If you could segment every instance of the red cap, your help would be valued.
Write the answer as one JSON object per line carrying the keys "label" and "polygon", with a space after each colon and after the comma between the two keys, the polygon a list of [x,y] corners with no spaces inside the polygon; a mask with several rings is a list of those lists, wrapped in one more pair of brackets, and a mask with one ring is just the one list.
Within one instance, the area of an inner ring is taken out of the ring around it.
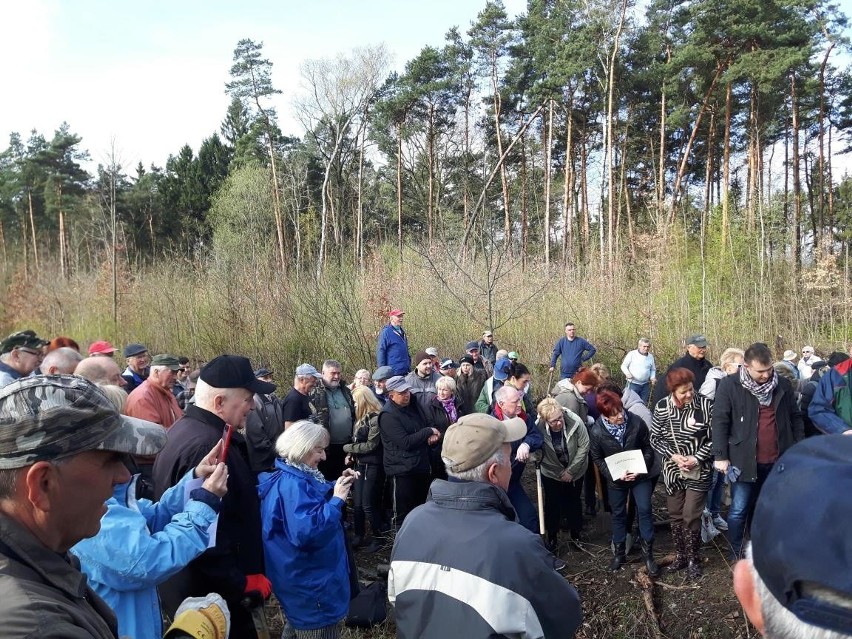
{"label": "red cap", "polygon": [[400,316],[404,315],[404,311],[401,309],[398,308],[394,309],[389,312],[389,316],[393,317],[394,316]]}
{"label": "red cap", "polygon": [[111,343],[107,341],[96,341],[90,345],[88,351],[89,355],[101,354],[110,355],[114,354],[117,349],[111,345]]}

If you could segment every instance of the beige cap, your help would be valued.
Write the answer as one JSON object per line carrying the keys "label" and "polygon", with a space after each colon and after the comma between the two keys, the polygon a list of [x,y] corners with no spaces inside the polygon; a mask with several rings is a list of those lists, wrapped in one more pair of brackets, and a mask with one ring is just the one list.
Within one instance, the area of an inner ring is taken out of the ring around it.
{"label": "beige cap", "polygon": [[458,473],[472,469],[487,461],[505,443],[509,443],[522,439],[527,433],[527,426],[523,419],[517,417],[504,421],[491,416],[479,413],[472,413],[461,418],[446,430],[441,456],[452,461],[445,466],[448,472]]}

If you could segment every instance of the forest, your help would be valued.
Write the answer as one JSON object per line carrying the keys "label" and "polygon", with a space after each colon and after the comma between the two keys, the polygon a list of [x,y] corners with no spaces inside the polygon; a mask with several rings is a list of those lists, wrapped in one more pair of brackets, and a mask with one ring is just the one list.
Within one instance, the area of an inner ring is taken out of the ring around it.
{"label": "forest", "polygon": [[350,370],[371,362],[374,337],[389,307],[406,304],[418,347],[425,340],[455,349],[488,326],[540,365],[565,320],[572,319],[616,361],[640,334],[652,336],[663,360],[676,353],[685,334],[704,330],[719,347],[758,340],[813,341],[827,349],[850,338],[850,230],[852,178],[836,168],[849,155],[852,126],[852,70],[848,63],[847,16],[829,0],[654,0],[640,9],[634,0],[529,0],[525,13],[511,20],[500,0],[487,0],[472,25],[449,25],[444,41],[426,46],[397,73],[387,47],[378,43],[301,64],[302,88],[292,96],[293,114],[304,129],[298,136],[284,134],[270,99],[280,91],[261,42],[246,38],[236,43],[225,93],[232,99],[219,128],[202,141],[179,141],[164,166],[123,167],[115,153],[90,174],[89,151],[68,122],[52,133],[13,134],[0,157],[0,255],[7,294],[0,322],[11,331],[26,323],[49,333],[152,343],[157,348],[207,356],[228,348],[280,365],[335,352]]}

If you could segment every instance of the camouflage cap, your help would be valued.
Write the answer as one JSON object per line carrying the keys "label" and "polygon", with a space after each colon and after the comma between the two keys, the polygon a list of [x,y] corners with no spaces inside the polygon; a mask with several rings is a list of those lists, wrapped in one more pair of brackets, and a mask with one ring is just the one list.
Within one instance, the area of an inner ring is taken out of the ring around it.
{"label": "camouflage cap", "polygon": [[0,354],[8,353],[17,348],[24,348],[39,349],[48,344],[48,341],[39,338],[33,330],[25,330],[12,333],[0,342]]}
{"label": "camouflage cap", "polygon": [[25,467],[40,461],[48,461],[90,450],[105,450],[136,455],[154,455],[162,449],[166,442],[166,432],[160,425],[144,420],[120,415],[115,407],[98,386],[83,378],[71,375],[49,375],[23,378],[0,390],[0,469],[12,469]]}

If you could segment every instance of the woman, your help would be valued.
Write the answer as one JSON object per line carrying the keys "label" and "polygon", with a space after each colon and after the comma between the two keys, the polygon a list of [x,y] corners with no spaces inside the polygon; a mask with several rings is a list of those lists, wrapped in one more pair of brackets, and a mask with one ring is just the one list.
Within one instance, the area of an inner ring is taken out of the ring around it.
{"label": "woman", "polygon": [[567,521],[572,542],[576,545],[580,540],[583,521],[581,497],[583,479],[588,463],[589,438],[586,426],[577,415],[559,405],[553,398],[547,397],[538,404],[536,426],[543,436],[544,442],[542,448],[543,454],[541,462],[542,485],[544,492],[544,515],[546,536],[545,545],[554,553],[558,542],[558,532],[563,516]]}
{"label": "woman", "polygon": [[526,414],[534,418],[536,415],[533,403],[529,396],[531,376],[529,369],[523,364],[514,360],[509,370],[508,377],[505,383],[515,388],[523,393],[523,407]]}
{"label": "woman", "polygon": [[362,386],[372,388],[372,377],[370,371],[363,369],[359,369],[355,374],[352,382],[349,386],[349,391],[354,391],[357,387]]}
{"label": "woman", "polygon": [[260,474],[258,490],[261,501],[261,518],[264,549],[268,576],[287,619],[282,638],[336,639],[340,633],[340,622],[347,614],[353,586],[357,586],[357,580],[353,581],[354,567],[347,553],[342,517],[343,506],[357,475],[356,471],[347,468],[336,482],[327,481],[317,467],[325,458],[325,449],[330,440],[328,431],[320,425],[301,419],[289,427],[276,441],[276,450],[280,458],[276,460],[274,472]]}
{"label": "woman", "polygon": [[597,396],[597,406],[600,416],[595,422],[590,432],[590,455],[607,484],[609,503],[612,513],[612,537],[614,557],[608,570],[615,571],[621,568],[626,561],[626,506],[628,495],[632,495],[637,508],[641,540],[641,550],[649,576],[657,576],[660,572],[653,555],[654,528],[651,504],[653,485],[650,473],[625,473],[619,477],[613,477],[606,462],[606,458],[617,453],[633,450],[640,450],[646,467],[653,473],[654,453],[650,443],[650,435],[647,427],[638,416],[625,412],[620,396],[610,391],[602,390]]}
{"label": "woman", "polygon": [[353,515],[355,536],[351,544],[356,548],[361,546],[365,538],[366,522],[369,518],[373,539],[364,550],[370,554],[382,548],[377,538],[384,535],[388,528],[382,519],[381,498],[382,488],[384,484],[383,451],[378,423],[378,415],[383,406],[369,387],[362,385],[355,388],[352,394],[355,405],[356,420],[353,431],[353,443],[342,446],[347,455],[345,462],[349,466],[354,460],[356,469],[359,474],[354,486]]}
{"label": "woman", "polygon": [[458,418],[466,414],[459,399],[455,394],[456,388],[456,381],[451,377],[445,376],[437,380],[435,384],[437,393],[429,402],[426,417],[427,425],[440,431],[441,436],[438,441],[430,446],[430,461],[433,478],[447,479],[445,468],[441,456],[443,437],[448,427],[456,422]]}
{"label": "woman", "polygon": [[713,480],[710,428],[712,401],[695,393],[693,385],[695,375],[687,368],[674,368],[667,373],[665,379],[669,394],[655,405],[651,437],[652,447],[663,456],[663,480],[666,488],[672,535],[678,553],[670,569],[679,570],[686,567],[689,579],[696,579],[702,575],[700,558],[701,532],[701,519],[707,494]]}

